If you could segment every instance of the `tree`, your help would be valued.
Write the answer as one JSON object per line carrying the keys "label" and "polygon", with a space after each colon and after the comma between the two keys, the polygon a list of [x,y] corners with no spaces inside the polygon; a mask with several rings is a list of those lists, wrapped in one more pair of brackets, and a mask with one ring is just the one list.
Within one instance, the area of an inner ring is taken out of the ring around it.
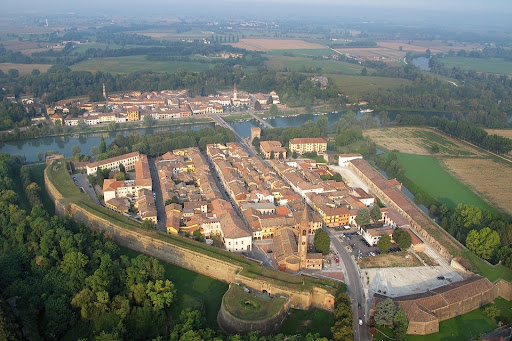
{"label": "tree", "polygon": [[403,308],[399,307],[394,315],[393,320],[393,330],[395,337],[396,340],[401,341],[406,337],[407,331],[409,323],[407,316]]}
{"label": "tree", "polygon": [[275,158],[275,154],[274,151],[271,151],[270,155],[270,159],[274,159]]}
{"label": "tree", "polygon": [[381,126],[385,126],[389,124],[390,120],[387,111],[383,110],[384,111],[380,111],[378,115],[379,117]]}
{"label": "tree", "polygon": [[255,137],[252,142],[252,145],[257,149],[261,148],[260,147],[260,138],[256,137]]}
{"label": "tree", "polygon": [[76,158],[80,158],[79,157],[82,151],[81,150],[80,146],[76,145],[74,145],[71,150],[72,151],[72,155]]}
{"label": "tree", "polygon": [[41,163],[44,159],[44,154],[43,152],[39,152],[38,155],[38,159]]}
{"label": "tree", "polygon": [[99,169],[97,170],[96,181],[97,185],[103,188],[103,183],[105,178],[101,169]]}
{"label": "tree", "polygon": [[314,238],[314,242],[316,249],[322,253],[323,255],[327,255],[329,253],[330,247],[330,237],[328,233],[322,229],[317,229],[315,232]]}
{"label": "tree", "polygon": [[180,202],[179,203],[179,198],[175,195],[171,198],[166,200],[165,202],[165,206],[175,203],[173,204],[179,204]]}
{"label": "tree", "polygon": [[119,171],[123,173],[126,173],[126,170],[124,164],[120,163],[119,166]]}
{"label": "tree", "polygon": [[380,208],[377,204],[375,204],[370,211],[370,213],[371,219],[375,222],[376,222],[382,219],[382,216]]}
{"label": "tree", "polygon": [[269,113],[272,115],[277,115],[278,113],[278,109],[277,105],[273,104],[270,107]]}
{"label": "tree", "polygon": [[432,154],[436,154],[439,153],[440,149],[439,145],[434,143],[430,148],[432,153]]}
{"label": "tree", "polygon": [[9,69],[8,72],[8,77],[12,79],[20,77],[19,76],[19,71],[16,69]]}
{"label": "tree", "polygon": [[274,97],[270,96],[269,97],[267,100],[266,104],[271,105],[273,104],[273,98]]}
{"label": "tree", "polygon": [[393,236],[393,240],[399,245],[402,250],[406,250],[410,247],[412,243],[412,239],[410,233],[402,229],[398,228],[396,229],[395,229],[392,236]]}
{"label": "tree", "polygon": [[141,225],[141,228],[145,230],[154,230],[155,228],[155,223],[152,221],[148,219],[147,219],[143,221]]}
{"label": "tree", "polygon": [[103,154],[101,153],[106,153],[107,149],[105,141],[103,137],[101,137],[100,140],[99,148],[98,149],[98,153]]}
{"label": "tree", "polygon": [[362,76],[366,76],[367,74],[367,70],[364,66],[362,70],[361,69],[361,74]]}
{"label": "tree", "polygon": [[254,110],[261,110],[262,108],[261,103],[259,101],[255,101],[254,106]]}
{"label": "tree", "polygon": [[379,240],[377,244],[377,245],[379,249],[382,253],[386,253],[391,247],[391,238],[388,234],[384,234]]}
{"label": "tree", "polygon": [[155,123],[155,121],[152,115],[150,114],[146,114],[145,116],[144,114],[143,122],[145,127],[152,127]]}
{"label": "tree", "polygon": [[386,326],[391,326],[393,323],[393,319],[396,311],[396,307],[394,303],[390,298],[386,298],[386,299],[379,302],[376,306],[375,316],[374,316],[376,324]]}
{"label": "tree", "polygon": [[168,280],[158,280],[154,282],[151,281],[147,283],[146,290],[146,294],[149,298],[152,304],[155,311],[157,311],[170,306],[175,296],[176,292],[172,283]]}
{"label": "tree", "polygon": [[356,223],[360,226],[364,226],[370,224],[371,218],[368,209],[364,208],[359,210],[356,217]]}
{"label": "tree", "polygon": [[316,123],[319,129],[322,136],[326,136],[328,134],[329,130],[329,125],[327,116],[322,115],[322,116],[319,117]]}
{"label": "tree", "polygon": [[489,306],[484,309],[484,314],[489,317],[489,318],[494,319],[498,318],[501,314],[501,310],[495,306]]}
{"label": "tree", "polygon": [[499,235],[496,231],[492,231],[488,226],[479,231],[475,230],[471,230],[468,235],[466,239],[466,245],[469,250],[474,252],[475,254],[484,259],[489,260],[495,253],[498,249],[500,245],[500,239]]}
{"label": "tree", "polygon": [[114,174],[114,179],[118,181],[126,180],[125,179],[125,174],[122,172],[118,172]]}

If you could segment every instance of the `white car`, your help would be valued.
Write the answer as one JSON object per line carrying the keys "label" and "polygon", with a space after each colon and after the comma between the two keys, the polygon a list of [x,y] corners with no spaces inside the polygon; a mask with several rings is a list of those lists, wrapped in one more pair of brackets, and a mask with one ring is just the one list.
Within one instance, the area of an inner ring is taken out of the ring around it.
{"label": "white car", "polygon": [[358,318],[360,319],[358,321],[360,326],[363,325],[363,321],[362,318]]}

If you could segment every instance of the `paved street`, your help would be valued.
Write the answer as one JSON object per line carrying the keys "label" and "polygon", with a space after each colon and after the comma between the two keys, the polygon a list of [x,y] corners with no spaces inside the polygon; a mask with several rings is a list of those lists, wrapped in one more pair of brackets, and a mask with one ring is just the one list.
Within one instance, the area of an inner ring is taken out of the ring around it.
{"label": "paved street", "polygon": [[75,185],[79,188],[83,188],[84,192],[91,197],[92,201],[96,204],[101,205],[96,192],[89,182],[86,174],[74,174],[72,175]]}
{"label": "paved street", "polygon": [[156,228],[161,231],[166,232],[166,220],[165,205],[161,189],[161,185],[155,163],[156,158],[150,158],[148,161],[151,175],[153,192],[155,193],[155,200],[157,211],[157,223]]}
{"label": "paved street", "polygon": [[[324,228],[329,234],[331,238],[331,244],[336,250],[340,256],[340,258],[343,263],[345,271],[345,276],[347,287],[347,293],[350,297],[352,301],[352,310],[354,314],[353,328],[354,330],[354,340],[366,341],[371,339],[366,325],[369,308],[369,302],[366,301],[367,297],[361,282],[359,271],[352,256],[341,243],[339,239],[328,228]],[[361,327],[358,323],[358,318],[362,318],[364,322]],[[357,303],[361,303],[362,307],[360,310]]]}

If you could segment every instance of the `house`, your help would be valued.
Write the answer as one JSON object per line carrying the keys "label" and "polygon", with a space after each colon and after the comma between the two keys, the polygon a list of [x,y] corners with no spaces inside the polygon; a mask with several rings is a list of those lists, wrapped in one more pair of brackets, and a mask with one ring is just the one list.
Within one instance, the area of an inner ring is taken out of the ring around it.
{"label": "house", "polygon": [[135,168],[135,164],[139,159],[141,155],[137,152],[130,153],[111,158],[87,164],[87,175],[95,175],[98,169],[98,168],[103,169],[109,169],[112,171],[119,171],[119,165],[123,163],[123,165],[127,171]]}
{"label": "house", "polygon": [[311,152],[324,153],[327,149],[327,141],[322,138],[294,138],[289,141],[289,146],[290,152],[297,152],[298,154],[302,154]]}
{"label": "house", "polygon": [[260,144],[260,150],[262,154],[265,159],[275,158],[277,159],[282,158],[286,158],[287,151],[283,146],[282,148],[281,142],[277,141],[261,141]]}
{"label": "house", "polygon": [[363,237],[370,245],[375,246],[383,235],[389,235],[391,238],[393,233],[394,229],[390,227],[385,226],[381,227],[373,227],[363,226],[360,231],[361,231]]}

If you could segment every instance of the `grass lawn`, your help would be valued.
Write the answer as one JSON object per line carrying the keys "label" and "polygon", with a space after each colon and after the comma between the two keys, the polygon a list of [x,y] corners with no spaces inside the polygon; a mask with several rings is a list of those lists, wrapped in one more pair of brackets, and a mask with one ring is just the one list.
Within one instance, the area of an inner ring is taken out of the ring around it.
{"label": "grass lawn", "polygon": [[290,335],[301,334],[303,337],[309,333],[319,333],[321,337],[331,338],[332,336],[330,329],[334,323],[334,319],[331,313],[321,310],[311,309],[306,311],[295,309],[290,309],[290,314],[281,331],[284,335]]}
{"label": "grass lawn", "polygon": [[316,57],[327,56],[335,54],[337,54],[328,48],[324,48],[326,49],[305,49],[283,50],[278,50],[280,49],[266,51],[268,52],[265,52],[270,55],[281,55],[301,57]]}
{"label": "grass lawn", "polygon": [[458,67],[464,69],[469,69],[474,70],[480,72],[484,72],[504,74],[512,74],[512,62],[505,60],[501,58],[481,58],[459,57],[445,57],[440,60],[446,67],[450,69],[454,67]]}
{"label": "grass lawn", "polygon": [[510,282],[512,282],[512,271],[508,268],[504,266],[500,265],[495,266],[491,266],[470,251],[466,251],[464,255],[468,259],[469,259],[473,266],[472,271],[483,276],[488,278],[492,282],[496,281],[497,279],[501,278]]}
{"label": "grass lawn", "polygon": [[93,72],[100,71],[114,73],[112,74],[127,73],[141,71],[164,72],[173,73],[180,69],[186,69],[194,71],[202,71],[207,70],[214,64],[208,63],[202,63],[194,61],[187,62],[179,61],[148,61],[144,55],[142,56],[134,56],[118,57],[91,59],[76,64],[71,67],[73,71],[88,71]]}
{"label": "grass lawn", "polygon": [[406,175],[414,182],[435,197],[442,203],[446,204],[453,208],[459,203],[464,203],[473,205],[482,209],[487,209],[493,211],[495,210],[481,198],[443,169],[435,157],[424,155],[418,155],[398,153],[398,161],[405,169]]}
{"label": "grass lawn", "polygon": [[388,88],[393,89],[400,87],[402,85],[410,85],[413,83],[409,80],[399,78],[383,77],[369,76],[351,75],[329,74],[324,74],[333,80],[340,88],[343,94],[350,96],[361,96],[371,91],[375,91],[379,89],[387,90]]}
{"label": "grass lawn", "polygon": [[[171,280],[177,290],[177,299],[172,306],[171,310],[173,318],[177,318],[181,311],[188,308],[192,310],[198,309],[204,312],[209,328],[218,328],[216,317],[221,305],[222,297],[228,289],[228,284],[216,280],[191,271],[165,262],[159,261],[165,270],[165,278]],[[123,254],[132,258],[137,257],[140,253],[124,247],[120,247]]]}
{"label": "grass lawn", "polygon": [[[309,70],[317,70],[323,73],[325,73],[355,75],[360,75],[363,67],[359,65],[331,60],[315,60],[310,58],[298,57],[293,57],[277,55],[267,55],[269,60],[265,63],[268,67],[279,71],[283,71],[285,67],[291,72],[299,72]],[[310,75],[314,76],[315,74]]]}
{"label": "grass lawn", "polygon": [[225,308],[234,316],[245,320],[256,321],[265,319],[275,315],[283,306],[287,299],[279,297],[265,298],[249,293],[245,292],[243,287],[235,284],[232,284],[223,299]]}
{"label": "grass lawn", "polygon": [[405,339],[407,341],[453,341],[468,340],[473,337],[489,332],[496,328],[497,324],[483,313],[483,307],[466,314],[447,320],[440,322],[439,328],[439,332],[437,333],[422,336],[416,335],[407,335]]}

